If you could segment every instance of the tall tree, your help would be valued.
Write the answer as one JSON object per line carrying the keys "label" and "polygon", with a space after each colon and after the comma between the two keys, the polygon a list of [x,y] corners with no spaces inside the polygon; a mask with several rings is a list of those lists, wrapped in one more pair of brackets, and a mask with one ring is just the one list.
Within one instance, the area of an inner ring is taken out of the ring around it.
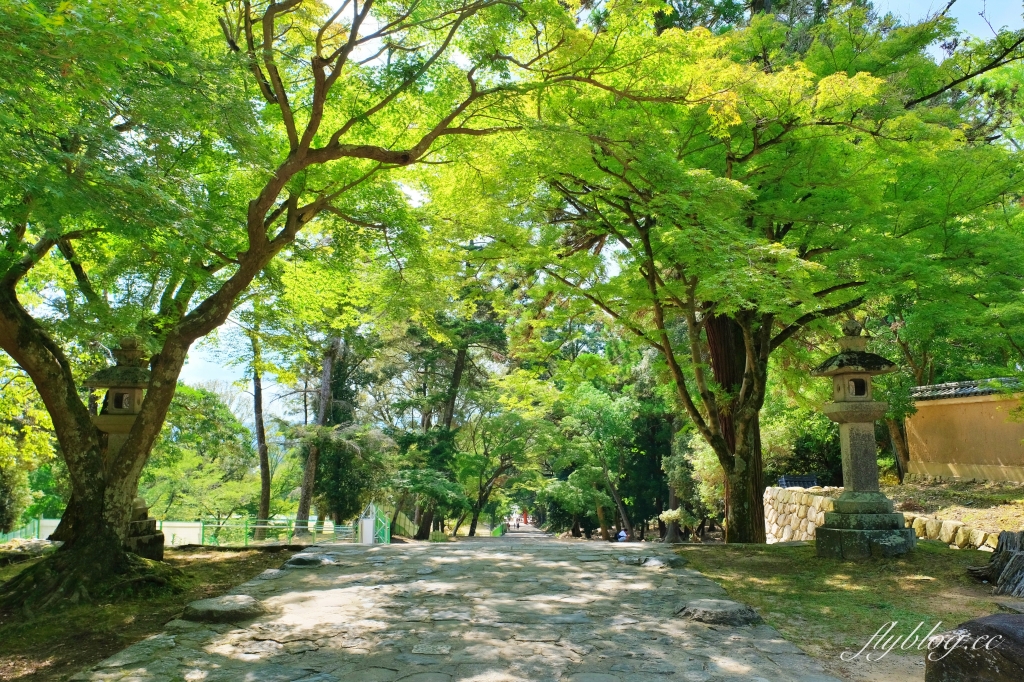
{"label": "tall tree", "polygon": [[923,55],[924,47],[954,30],[942,17],[906,28],[876,22],[866,10],[856,7],[823,23],[803,53],[787,49],[788,27],[767,16],[755,16],[748,27],[715,37],[702,30],[657,32],[626,10],[612,12],[593,37],[592,57],[606,50],[597,87],[549,91],[543,122],[505,162],[474,161],[472,170],[436,189],[440,211],[465,187],[474,186],[492,202],[472,215],[444,213],[465,228],[463,235],[488,244],[481,258],[508,258],[534,277],[535,300],[544,300],[554,287],[587,300],[663,358],[680,407],[715,452],[726,475],[728,541],[764,541],[759,424],[771,354],[798,335],[919,274],[947,253],[942,235],[953,225],[976,225],[995,239],[1005,224],[994,209],[1009,207],[1018,188],[1015,159],[991,138],[957,131],[989,129],[977,95],[966,85],[973,77],[1023,56],[1024,33],[1002,33],[988,44],[971,46],[938,65]]}
{"label": "tall tree", "polygon": [[[344,2],[336,10],[312,1],[185,3],[163,12],[159,2],[96,3],[78,7],[21,2],[6,11],[0,46],[6,64],[0,84],[4,122],[3,258],[0,262],[0,346],[29,374],[49,412],[74,489],[59,532],[66,542],[56,557],[5,586],[4,598],[11,604],[81,593],[80,587],[103,584],[133,562],[121,548],[139,475],[161,429],[190,345],[222,324],[253,279],[313,221],[339,220],[357,230],[388,192],[387,172],[422,161],[437,145],[502,129],[515,109],[516,95],[535,80],[528,72],[516,77],[496,54],[539,52],[536,43],[514,41],[527,13],[554,13],[554,28],[562,11],[542,3],[513,5],[495,0],[430,0],[381,4]],[[151,355],[151,377],[140,414],[117,459],[104,457],[100,431],[92,423],[77,382],[79,374],[57,329],[79,339],[123,329],[138,334]],[[57,295],[76,316],[48,315],[24,300],[29,287],[45,300]]]}

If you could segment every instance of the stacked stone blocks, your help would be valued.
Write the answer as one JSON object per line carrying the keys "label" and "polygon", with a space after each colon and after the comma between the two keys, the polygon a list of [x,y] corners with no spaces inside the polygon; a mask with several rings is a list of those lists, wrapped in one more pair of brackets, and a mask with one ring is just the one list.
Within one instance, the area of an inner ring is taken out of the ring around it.
{"label": "stacked stone blocks", "polygon": [[[788,488],[768,487],[763,495],[767,543],[794,541],[815,541],[817,529],[825,524],[827,519],[839,524],[843,515],[835,514],[835,500],[843,491],[843,487]],[[917,538],[941,541],[953,547],[994,551],[998,540],[998,532],[989,532],[974,528],[959,521],[941,519],[909,512],[892,513],[890,523],[893,529],[899,528],[900,516],[905,527],[913,530]]]}
{"label": "stacked stone blocks", "polygon": [[844,489],[834,487],[790,488],[768,487],[764,494],[764,505],[767,543],[795,541],[814,541],[817,527],[825,524],[825,514],[834,510],[834,500]]}

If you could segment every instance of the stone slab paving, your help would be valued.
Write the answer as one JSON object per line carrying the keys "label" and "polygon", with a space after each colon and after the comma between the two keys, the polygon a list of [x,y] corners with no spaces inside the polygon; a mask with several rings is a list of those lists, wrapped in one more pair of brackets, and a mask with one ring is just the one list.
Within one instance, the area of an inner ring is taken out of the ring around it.
{"label": "stone slab paving", "polygon": [[725,598],[725,590],[698,572],[684,567],[669,549],[658,545],[583,543],[528,536],[452,543],[363,546],[348,544],[317,545],[292,558],[281,570],[270,570],[232,591],[261,601],[266,613],[233,623],[175,620],[167,624],[166,631],[136,644],[71,679],[92,681],[391,682],[649,682],[733,680],[794,681],[835,681],[811,658],[767,625],[734,626],[696,622],[677,615],[690,600]]}

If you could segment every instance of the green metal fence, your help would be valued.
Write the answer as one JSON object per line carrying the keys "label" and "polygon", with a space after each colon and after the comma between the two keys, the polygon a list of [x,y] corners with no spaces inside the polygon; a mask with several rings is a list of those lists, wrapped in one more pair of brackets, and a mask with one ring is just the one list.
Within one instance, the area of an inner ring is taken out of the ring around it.
{"label": "green metal fence", "polygon": [[499,537],[504,535],[507,531],[507,527],[506,523],[502,523],[497,526],[493,528],[491,532],[491,536],[495,537]]}
{"label": "green metal fence", "polygon": [[362,519],[373,519],[374,537],[373,543],[386,544],[390,544],[391,540],[391,525],[390,518],[383,508],[379,507],[375,503],[370,503],[364,510],[360,517]]}
{"label": "green metal fence", "polygon": [[405,537],[414,537],[418,529],[416,525],[404,512],[399,511],[396,516],[394,506],[386,504],[378,505],[375,503],[376,508],[383,512],[389,519],[393,519],[394,523],[393,530],[395,535],[399,535]]}
{"label": "green metal fence", "polygon": [[343,541],[355,541],[355,528],[351,525],[335,524],[329,520],[321,521],[309,521],[301,533],[297,533],[295,519],[258,519],[233,517],[225,519],[208,518],[202,520],[200,532],[201,544],[223,546],[242,546],[285,543],[290,544],[299,536],[304,542],[308,540],[315,542],[327,539]]}
{"label": "green metal fence", "polygon": [[15,539],[36,539],[40,537],[40,519],[32,519],[29,523],[22,527],[14,530],[9,533],[0,533],[0,544]]}

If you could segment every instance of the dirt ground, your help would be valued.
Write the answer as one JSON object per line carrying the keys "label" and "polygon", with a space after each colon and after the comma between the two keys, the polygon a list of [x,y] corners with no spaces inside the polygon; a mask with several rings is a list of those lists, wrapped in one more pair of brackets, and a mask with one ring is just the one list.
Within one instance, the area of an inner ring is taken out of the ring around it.
{"label": "dirt ground", "polygon": [[959,483],[906,483],[902,485],[883,486],[882,491],[895,502],[897,510],[933,515],[950,520],[958,520],[975,528],[989,532],[1004,530],[1024,530],[1024,485],[1013,483]]}
{"label": "dirt ground", "polygon": [[[106,604],[77,605],[51,613],[37,614],[27,620],[23,614],[0,613],[0,680],[27,680],[46,682],[65,680],[83,668],[99,661],[135,642],[162,630],[164,624],[180,613],[188,602],[221,594],[267,569],[279,567],[293,553],[288,551],[220,551],[167,549],[164,561],[186,573],[188,589],[177,594]],[[0,567],[0,582],[6,581],[39,559]]]}

